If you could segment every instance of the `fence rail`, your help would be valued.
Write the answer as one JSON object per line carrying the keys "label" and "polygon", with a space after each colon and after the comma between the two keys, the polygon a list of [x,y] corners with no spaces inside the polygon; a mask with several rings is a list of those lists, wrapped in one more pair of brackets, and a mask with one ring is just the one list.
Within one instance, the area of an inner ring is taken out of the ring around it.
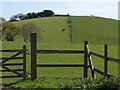
{"label": "fence rail", "polygon": [[[14,59],[23,59],[23,57],[13,57],[9,59],[11,59],[13,60]],[[4,60],[8,59],[10,58],[9,57],[4,57],[0,58],[0,60]]]}
{"label": "fence rail", "polygon": [[[31,33],[30,37],[31,41],[31,80],[35,80],[37,77],[37,67],[83,67],[83,70],[84,78],[87,78],[88,76],[88,68],[90,68],[92,77],[93,78],[97,77],[95,76],[95,72],[96,72],[106,77],[110,77],[113,75],[108,74],[108,63],[109,65],[108,61],[119,63],[120,63],[120,59],[116,58],[113,58],[109,57],[108,50],[108,45],[104,45],[104,55],[101,55],[95,52],[91,51],[90,50],[88,46],[88,41],[85,41],[84,44],[84,49],[82,50],[37,50],[37,42],[36,33]],[[6,78],[19,77],[23,77],[24,81],[26,78],[26,52],[27,50],[25,45],[24,44],[23,49],[13,50],[0,50],[0,52],[9,53],[7,52],[12,53],[14,52],[15,54],[9,57],[1,57],[0,60],[0,65],[3,65],[1,66],[0,67],[4,68],[0,71],[1,72],[11,72],[17,75],[0,76],[0,78]],[[68,64],[70,63],[66,64],[38,64],[37,61],[37,54],[83,54],[84,56],[84,63],[82,64]],[[97,56],[95,57],[102,58],[104,61],[104,71],[102,71],[96,68],[95,67],[93,64],[92,60],[92,56]],[[14,66],[12,67],[19,66],[23,66],[23,68],[22,69],[18,68],[12,69],[8,67],[10,66]],[[18,62],[17,64],[16,60],[21,60],[19,59],[23,59],[23,62]],[[8,62],[10,60],[15,60],[15,62],[9,63],[5,63]],[[23,56],[18,56],[21,55]]]}
{"label": "fence rail", "polygon": [[23,63],[9,63],[5,64],[2,65],[6,66],[14,66],[23,65]]}
{"label": "fence rail", "polygon": [[104,56],[96,53],[94,52],[90,52],[90,54],[98,57],[104,59]]}
{"label": "fence rail", "polygon": [[[120,63],[120,59],[116,58],[107,57],[108,61],[110,61]],[[98,57],[104,59],[104,56],[96,53],[94,52],[90,52],[90,54]]]}
{"label": "fence rail", "polygon": [[[37,78],[37,67],[84,67],[84,76],[86,79],[87,75],[87,67],[88,69],[87,62],[87,57],[84,61],[84,64],[37,64],[37,54],[84,54],[85,58],[87,55],[86,51],[87,49],[86,47],[85,50],[37,50],[37,39],[36,41],[37,37],[36,39],[36,33],[31,33],[30,38],[31,36],[31,79],[34,80]],[[84,46],[88,45],[87,44],[87,41],[86,41]]]}
{"label": "fence rail", "polygon": [[114,58],[112,58],[108,57],[108,60],[114,62],[120,63],[120,59]]}
{"label": "fence rail", "polygon": [[0,52],[8,52],[6,53],[11,52],[23,52],[25,50],[21,49],[16,49],[18,50],[0,50]]}
{"label": "fence rail", "polygon": [[99,69],[94,68],[94,72],[95,71],[104,76],[109,77],[113,75],[108,74],[108,61],[115,62],[119,63],[120,61],[120,59],[114,58],[112,58],[108,57],[108,45],[104,45],[104,55],[101,55],[94,52],[90,52],[90,55],[93,55],[98,57],[104,59],[104,72],[99,70]]}
{"label": "fence rail", "polygon": [[83,53],[84,55],[84,51],[82,50],[37,50],[37,53],[44,54],[78,54]]}
{"label": "fence rail", "polygon": [[[11,70],[0,70],[0,72],[11,72]],[[23,69],[11,69],[14,71],[23,71]]]}
{"label": "fence rail", "polygon": [[0,78],[16,78],[14,77],[18,78],[19,77],[20,78],[24,76],[20,75],[16,75],[18,76],[13,75],[9,76],[11,75],[7,76],[0,76]]}
{"label": "fence rail", "polygon": [[[84,69],[83,74],[84,72],[84,78],[87,78],[88,76],[88,68],[90,68],[92,77],[94,78],[96,77],[94,72],[96,72],[104,76],[109,77],[113,75],[108,74],[108,61],[116,62],[120,62],[120,59],[112,58],[108,57],[108,45],[104,45],[104,55],[101,55],[92,51],[90,51],[88,45],[88,41],[85,41],[84,44],[84,50],[37,50],[36,33],[31,33],[30,38],[31,36],[31,79],[34,80],[37,78],[37,67],[83,67]],[[84,64],[37,64],[37,54],[84,54]],[[93,64],[91,55],[93,55],[97,57],[102,58],[104,61],[104,71],[100,71],[100,70],[95,68]]]}
{"label": "fence rail", "polygon": [[84,65],[82,64],[37,64],[37,67],[84,67]]}
{"label": "fence rail", "polygon": [[[94,68],[94,72],[95,71],[100,74],[104,76],[106,76],[106,74],[102,71],[96,68]],[[113,75],[107,74],[107,77],[115,77]]]}

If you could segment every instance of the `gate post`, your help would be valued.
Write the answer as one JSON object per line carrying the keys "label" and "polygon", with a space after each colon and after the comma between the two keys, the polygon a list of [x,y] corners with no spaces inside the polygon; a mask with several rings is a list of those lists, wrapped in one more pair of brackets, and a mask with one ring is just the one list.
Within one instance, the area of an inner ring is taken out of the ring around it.
{"label": "gate post", "polygon": [[88,54],[87,49],[88,41],[84,41],[84,78],[87,78],[88,74],[87,70],[88,72],[87,68],[88,69],[87,65],[88,67],[88,61],[87,63],[88,59]]}
{"label": "gate post", "polygon": [[106,77],[107,77],[108,71],[108,46],[106,45],[104,45],[104,72]]}
{"label": "gate post", "polygon": [[26,46],[24,44],[23,49],[23,80],[26,80]]}
{"label": "gate post", "polygon": [[36,37],[36,33],[32,33],[30,34],[31,48],[31,80],[35,80],[37,77],[37,66],[36,55],[36,51],[37,43],[36,45],[37,38]]}

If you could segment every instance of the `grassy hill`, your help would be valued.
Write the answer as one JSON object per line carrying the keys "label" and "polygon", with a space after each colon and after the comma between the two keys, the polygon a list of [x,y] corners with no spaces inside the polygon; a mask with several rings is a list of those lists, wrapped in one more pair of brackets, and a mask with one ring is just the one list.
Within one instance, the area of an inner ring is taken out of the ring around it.
{"label": "grassy hill", "polygon": [[113,45],[117,45],[118,41],[118,24],[117,20],[110,19],[97,17],[89,16],[83,16],[79,17],[72,17],[72,23],[73,39],[73,43],[83,43],[83,41],[87,40],[92,44],[99,44],[97,45],[102,44],[100,45],[106,44]]}
{"label": "grassy hill", "polygon": [[[105,44],[113,45],[117,45],[118,41],[118,24],[117,20],[110,19],[98,17],[90,16],[72,16],[72,35],[73,43],[76,43],[81,44],[86,40],[87,40],[92,44],[102,45]],[[39,27],[42,32],[43,38],[44,39],[40,42],[47,43],[68,43],[70,42],[69,35],[68,25],[67,20],[68,22],[68,17],[46,17],[48,18],[43,18],[31,19],[18,22],[15,23],[20,26],[21,25],[28,22],[32,22]],[[65,29],[65,30],[63,33],[62,30]]]}
{"label": "grassy hill", "polygon": [[[40,42],[47,43],[64,43],[69,42],[68,34],[67,19],[69,18],[65,17],[47,17],[45,18],[41,18],[33,19],[25,20],[18,22],[14,22],[19,26],[20,26],[25,23],[30,22],[34,23],[37,27],[38,26],[42,33],[43,40]],[[65,29],[65,30],[63,33],[62,30]]]}
{"label": "grassy hill", "polygon": [[[42,31],[43,39],[42,41],[38,41],[38,45],[37,49],[47,49],[45,50],[52,49],[68,49],[79,50],[83,50],[83,44],[85,40],[88,40],[90,44],[89,43],[90,50],[91,50],[102,55],[103,55],[103,44],[107,43],[108,45],[109,43],[109,56],[112,57],[117,57],[118,55],[117,39],[118,35],[118,27],[117,20],[113,20],[111,19],[94,17],[80,16],[72,16],[72,27],[73,41],[71,44],[69,38],[68,22],[67,24],[68,18],[69,17],[52,17],[42,18],[32,19],[15,22],[16,25],[20,26],[25,23],[30,22],[32,22],[36,24],[40,29]],[[32,87],[36,85],[44,85],[41,87],[49,87],[49,85],[54,88],[56,87],[55,84],[54,80],[61,81],[67,80],[67,78],[74,78],[72,77],[79,78],[83,78],[83,68],[38,68],[38,79],[34,82],[31,81],[30,83],[25,81],[19,82],[17,85],[21,87]],[[64,63],[71,64],[75,63],[83,64],[84,56],[83,54],[68,54],[70,55],[61,54],[49,55],[44,54],[40,55],[37,55],[38,63],[56,63],[56,64],[60,63]],[[4,41],[2,42],[3,48],[4,49],[21,49],[24,43],[25,44],[26,44],[28,50],[30,53],[30,42],[23,42],[23,40],[22,35],[18,35],[15,40],[14,42],[10,42]],[[95,67],[103,71],[104,65],[104,60],[96,57],[92,56],[93,62],[94,67]],[[118,64],[109,62],[108,68],[109,67],[108,73],[113,75],[118,76]],[[27,55],[27,73],[30,73],[30,68],[31,62],[30,55]],[[19,79],[15,79],[11,78],[13,79],[3,79],[3,82],[6,83],[15,82],[21,80]],[[45,77],[46,78],[48,79],[43,80],[43,83],[41,79]],[[9,56],[11,55],[6,53],[4,56]],[[100,75],[96,73],[96,74],[99,78]],[[89,73],[89,77],[91,77],[90,72]],[[63,33],[62,30],[65,29]],[[41,83],[36,83],[38,81]]]}

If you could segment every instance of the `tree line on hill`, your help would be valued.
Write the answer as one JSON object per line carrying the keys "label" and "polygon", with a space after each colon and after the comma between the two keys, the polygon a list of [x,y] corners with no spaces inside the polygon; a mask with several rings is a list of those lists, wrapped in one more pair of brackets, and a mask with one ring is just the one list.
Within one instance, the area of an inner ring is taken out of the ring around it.
{"label": "tree line on hill", "polygon": [[46,17],[55,16],[69,16],[69,14],[66,15],[56,14],[51,10],[43,10],[43,11],[35,13],[35,12],[30,13],[30,12],[26,14],[20,13],[17,14],[12,16],[10,19],[11,22],[16,21],[29,19],[36,18]]}
{"label": "tree line on hill", "polygon": [[[35,23],[26,23],[24,24],[20,27],[16,26],[16,24],[11,22],[21,20],[23,20],[35,18],[47,17],[54,16],[70,16],[69,14],[65,15],[61,14],[56,14],[51,10],[44,10],[41,12],[36,13],[32,12],[34,13],[29,13],[25,14],[19,13],[11,17],[9,21],[6,21],[5,18],[1,17],[0,18],[0,27],[1,25],[0,30],[0,38],[1,40],[14,41],[16,35],[17,35],[21,32],[23,35],[24,41],[28,41],[29,39],[30,33],[32,32],[36,32],[40,34],[40,37],[38,38],[42,39],[43,37],[42,33],[36,25],[33,24]],[[69,21],[68,22],[69,24]],[[37,32],[38,31],[40,32]]]}

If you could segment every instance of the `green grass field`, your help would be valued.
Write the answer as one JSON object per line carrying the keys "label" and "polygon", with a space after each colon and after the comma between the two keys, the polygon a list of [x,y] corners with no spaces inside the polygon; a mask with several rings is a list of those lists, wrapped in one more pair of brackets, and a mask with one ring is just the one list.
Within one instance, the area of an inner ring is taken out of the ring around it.
{"label": "green grass field", "polygon": [[[20,22],[16,22],[17,26],[19,26],[19,27],[23,24],[28,22],[32,22],[33,23],[37,26],[38,26],[42,34],[42,38],[41,42],[44,43],[59,43],[57,42],[61,43],[65,43],[69,42],[68,30],[67,23],[67,19],[69,18],[65,17],[51,17],[53,18],[49,17],[45,17],[47,18],[32,19],[28,20],[24,20]],[[62,30],[65,29],[65,30],[63,33]]]}
{"label": "green grass field", "polygon": [[118,22],[116,20],[108,19],[97,17],[92,17],[85,16],[81,17],[72,17],[72,21],[73,37],[73,43],[80,43],[84,41],[84,40],[88,40],[91,44],[103,45],[104,44],[113,45],[117,45],[118,43]]}
{"label": "green grass field", "polygon": [[[39,49],[46,49],[44,50],[51,49],[49,50],[55,49],[60,50],[64,49],[71,50],[83,50],[83,45],[85,40],[89,40],[89,44],[90,50],[98,53],[103,55],[103,50],[104,44],[108,44],[109,46],[109,56],[118,58],[118,33],[117,20],[108,19],[96,17],[91,17],[83,16],[77,17],[73,16],[72,19],[72,29],[73,39],[73,43],[70,43],[69,37],[68,22],[67,24],[68,17],[52,17],[35,19],[20,21],[21,22],[16,22],[15,21],[16,25],[20,26],[24,23],[28,22],[32,22],[36,24],[40,29],[41,31],[45,30],[42,32],[43,38],[42,40],[38,40],[37,47]],[[56,82],[60,82],[63,81],[68,80],[71,78],[83,78],[83,68],[38,68],[38,78],[37,80],[33,82],[28,80],[29,81],[21,81],[15,86],[24,87],[37,87],[40,83],[41,87],[56,87]],[[76,54],[69,55],[62,54],[58,54],[54,55],[37,55],[38,63],[78,63],[82,64],[83,62],[84,56],[82,55],[74,55]],[[16,37],[14,42],[10,42],[4,41],[2,43],[2,48],[5,49],[21,49],[24,44],[26,45],[30,53],[30,42],[24,42],[21,34],[17,36]],[[109,73],[115,76],[118,76],[118,65],[117,63],[109,62]],[[103,63],[104,61],[96,57],[92,56],[94,67],[99,68],[97,69],[103,70],[104,65]],[[21,79],[14,78],[11,79],[3,79],[3,83],[10,83],[15,82],[21,80]],[[28,54],[27,59],[27,72],[30,73],[30,64],[31,64],[30,60],[30,56]],[[10,54],[5,53],[7,54],[3,54],[3,56],[9,56]],[[62,32],[62,30],[64,27],[66,31]],[[97,77],[101,77],[100,75],[96,73]],[[90,72],[89,73],[89,77],[91,77]],[[12,59],[11,62],[13,62]],[[28,82],[27,83],[27,84],[24,83]],[[35,83],[38,82],[37,84]]]}

